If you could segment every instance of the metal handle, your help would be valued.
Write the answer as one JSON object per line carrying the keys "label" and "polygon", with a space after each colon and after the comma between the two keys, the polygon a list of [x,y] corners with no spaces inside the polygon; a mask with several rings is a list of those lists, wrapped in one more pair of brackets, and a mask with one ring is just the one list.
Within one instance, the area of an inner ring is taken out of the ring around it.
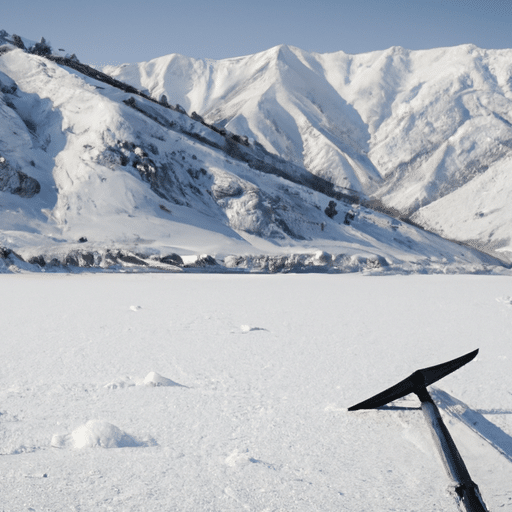
{"label": "metal handle", "polygon": [[467,512],[488,512],[476,483],[472,481],[468,471],[458,450],[446,426],[443,421],[439,411],[425,387],[424,389],[416,392],[421,401],[421,407],[434,438],[437,447],[449,474],[457,484],[455,490],[460,500],[464,506]]}

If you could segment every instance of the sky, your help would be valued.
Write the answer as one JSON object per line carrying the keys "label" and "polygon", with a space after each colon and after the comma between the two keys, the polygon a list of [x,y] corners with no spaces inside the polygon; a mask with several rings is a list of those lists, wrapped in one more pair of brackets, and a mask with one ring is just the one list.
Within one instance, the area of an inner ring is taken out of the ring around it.
{"label": "sky", "polygon": [[8,8],[2,8],[0,28],[35,41],[43,37],[53,45],[76,54],[81,61],[96,66],[144,61],[174,52],[196,58],[222,59],[256,53],[280,44],[286,44],[321,53],[341,51],[352,54],[386,49],[392,46],[401,46],[412,50],[425,49],[471,43],[482,48],[512,48],[512,0],[316,0],[261,0],[248,2],[241,0],[90,0],[83,2],[72,0],[26,0],[22,2],[9,2]]}

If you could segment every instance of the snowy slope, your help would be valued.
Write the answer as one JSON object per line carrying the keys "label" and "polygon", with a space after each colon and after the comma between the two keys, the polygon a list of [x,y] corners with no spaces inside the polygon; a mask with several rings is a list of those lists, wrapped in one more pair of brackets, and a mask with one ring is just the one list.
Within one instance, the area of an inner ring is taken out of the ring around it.
{"label": "snowy slope", "polygon": [[299,49],[282,45],[256,55],[219,61],[188,59],[179,55],[169,55],[149,62],[104,68],[105,72],[147,90],[156,98],[166,95],[170,102],[180,103],[188,112],[196,111],[209,121],[216,122],[230,130],[256,139],[268,150],[307,168],[311,172],[342,186],[365,192],[373,190],[382,180],[367,156],[369,136],[367,127],[358,114],[318,72],[319,65],[311,56]]}
{"label": "snowy slope", "polygon": [[[480,347],[478,358],[435,384],[443,417],[490,511],[512,511],[512,386],[510,330],[512,316],[510,277],[489,276],[392,276],[381,278],[352,275],[227,276],[223,275],[40,275],[0,276],[2,288],[8,295],[1,308],[0,437],[1,507],[8,512],[94,510],[170,512],[246,511],[419,511],[456,512],[454,493],[415,397],[410,396],[380,410],[347,412],[347,408],[405,378],[415,370],[443,362]],[[153,371],[181,386],[155,378]]]}
{"label": "snowy slope", "polygon": [[[178,55],[170,55],[147,62],[106,68],[108,73],[146,89],[157,98],[165,94],[171,102],[176,102],[238,133],[254,137],[269,150],[304,166],[311,172],[338,184],[378,197],[387,205],[409,216],[419,211],[414,219],[462,241],[472,241],[477,234],[479,244],[488,248],[508,249],[511,235],[510,218],[506,210],[497,212],[495,218],[489,218],[485,229],[472,227],[473,218],[481,211],[495,210],[494,203],[504,204],[511,191],[509,181],[502,177],[505,188],[491,188],[477,211],[468,209],[475,186],[465,187],[467,183],[489,171],[506,176],[512,137],[511,50],[483,50],[471,45],[412,52],[399,47],[360,55],[308,53],[297,48],[280,46],[255,55],[218,61],[189,59]],[[447,220],[455,217],[460,220],[456,224]],[[434,204],[444,197],[438,207]]]}
{"label": "snowy slope", "polygon": [[[221,259],[234,255],[225,265],[242,268],[268,268],[268,261],[254,260],[253,255],[290,255],[304,253],[315,255],[329,267],[357,269],[367,266],[414,264],[438,268],[496,264],[494,260],[357,204],[330,183],[265,151],[261,146],[211,127],[180,112],[179,108],[162,105],[89,69],[85,70],[69,60],[54,61],[4,46],[0,58],[0,102],[2,118],[0,144],[1,170],[0,245],[41,266],[47,263],[89,266],[109,266],[117,259],[108,250],[132,251],[126,263],[140,263],[140,258],[209,254]],[[334,197],[335,208],[330,217],[324,212]],[[15,263],[13,255],[2,267]]]}
{"label": "snowy slope", "polygon": [[[510,186],[510,171],[512,167],[512,157],[507,156],[489,167],[487,171],[449,195],[421,209],[413,216],[414,220],[450,239],[459,239],[462,232],[466,241],[477,247],[485,247],[492,248],[509,258],[512,251],[512,244],[510,226],[512,218],[512,190]],[[455,203],[458,208],[452,208]]]}

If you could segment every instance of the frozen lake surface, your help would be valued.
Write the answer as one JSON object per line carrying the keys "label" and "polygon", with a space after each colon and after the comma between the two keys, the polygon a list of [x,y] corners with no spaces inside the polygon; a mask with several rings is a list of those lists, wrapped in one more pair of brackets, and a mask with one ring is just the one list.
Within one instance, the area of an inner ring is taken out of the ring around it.
{"label": "frozen lake surface", "polygon": [[480,348],[478,358],[436,384],[435,395],[445,420],[489,509],[512,510],[512,280],[503,276],[428,275],[392,276],[337,275],[57,274],[0,275],[2,294],[0,360],[0,510],[11,511],[281,511],[457,511],[450,485],[415,397],[403,398],[391,409],[347,412],[347,408],[405,378],[416,369],[434,365]]}

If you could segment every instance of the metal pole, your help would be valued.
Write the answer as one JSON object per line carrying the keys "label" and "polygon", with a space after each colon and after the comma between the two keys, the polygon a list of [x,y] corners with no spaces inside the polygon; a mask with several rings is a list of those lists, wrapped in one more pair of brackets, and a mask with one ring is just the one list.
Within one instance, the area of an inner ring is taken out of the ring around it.
{"label": "metal pole", "polygon": [[458,450],[446,426],[443,421],[439,411],[432,399],[426,388],[415,391],[415,393],[421,401],[421,407],[431,431],[438,450],[443,460],[448,473],[456,483],[455,491],[467,512],[488,512],[480,493],[477,484],[473,482]]}

